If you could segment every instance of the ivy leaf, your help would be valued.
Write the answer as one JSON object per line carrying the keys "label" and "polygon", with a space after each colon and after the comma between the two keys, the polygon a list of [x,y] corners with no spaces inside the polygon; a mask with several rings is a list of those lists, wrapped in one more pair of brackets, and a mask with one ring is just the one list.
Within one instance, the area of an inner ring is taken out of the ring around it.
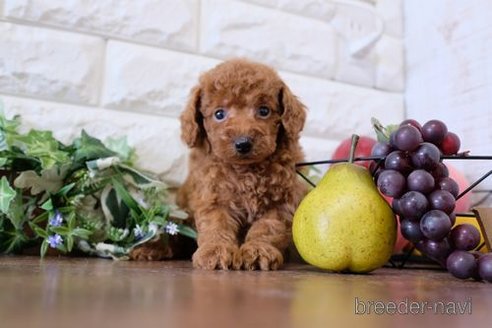
{"label": "ivy leaf", "polygon": [[6,177],[4,175],[0,181],[0,211],[5,214],[8,214],[11,202],[16,196],[16,192],[10,185]]}
{"label": "ivy leaf", "polygon": [[17,136],[17,128],[20,124],[20,117],[15,115],[13,119],[9,120],[5,117],[3,110],[3,105],[0,101],[0,151],[9,150],[14,138]]}
{"label": "ivy leaf", "polygon": [[163,182],[152,178],[138,171],[131,167],[127,166],[121,163],[118,167],[123,173],[123,179],[127,182],[138,188],[146,189],[154,187],[161,189],[165,189],[167,185]]}
{"label": "ivy leaf", "polygon": [[87,161],[102,158],[109,157],[117,155],[115,152],[109,149],[98,139],[90,136],[82,129],[81,137],[74,141],[74,144],[76,148],[74,155],[74,159],[76,162]]}
{"label": "ivy leaf", "polygon": [[104,189],[101,194],[101,205],[102,209],[107,221],[108,222],[115,227],[120,228],[125,228],[129,210],[128,206],[123,202],[120,196],[116,191],[111,185],[107,185]]}
{"label": "ivy leaf", "polygon": [[63,185],[63,180],[65,176],[67,171],[67,167],[59,168],[54,166],[49,169],[42,170],[40,177],[35,171],[31,170],[22,172],[14,181],[14,185],[18,188],[25,189],[23,188],[31,189],[31,194],[36,195],[42,192],[47,191],[51,193],[57,193]]}
{"label": "ivy leaf", "polygon": [[21,230],[24,225],[25,221],[29,220],[28,219],[28,215],[26,215],[24,206],[23,202],[23,198],[21,194],[16,194],[16,195],[12,201],[11,201],[7,217],[15,228],[19,230]]}
{"label": "ivy leaf", "polygon": [[[3,157],[0,157],[0,168],[2,168],[8,161],[8,159]],[[1,139],[0,142],[1,144]],[[1,145],[0,147],[1,149]]]}
{"label": "ivy leaf", "polygon": [[42,186],[42,182],[40,182],[41,178],[35,171],[31,170],[27,171],[25,171],[20,174],[14,181],[14,185],[18,188],[22,189],[27,188],[31,188],[31,194],[34,195],[41,193],[45,188]]}
{"label": "ivy leaf", "polygon": [[121,160],[128,162],[133,162],[135,155],[135,150],[131,147],[129,146],[126,135],[125,137],[117,138],[110,138],[106,139],[105,143],[107,146],[107,148],[115,152]]}
{"label": "ivy leaf", "polygon": [[3,106],[3,102],[0,101],[0,130],[17,133],[16,132],[17,128],[20,124],[20,116],[16,115],[11,119],[10,120],[6,118],[4,113]]}
{"label": "ivy leaf", "polygon": [[66,152],[59,150],[60,144],[53,136],[52,131],[46,131],[32,130],[26,135],[17,137],[15,143],[29,156],[37,158],[41,163],[43,169],[50,168],[56,164],[63,164],[69,162],[69,157]]}

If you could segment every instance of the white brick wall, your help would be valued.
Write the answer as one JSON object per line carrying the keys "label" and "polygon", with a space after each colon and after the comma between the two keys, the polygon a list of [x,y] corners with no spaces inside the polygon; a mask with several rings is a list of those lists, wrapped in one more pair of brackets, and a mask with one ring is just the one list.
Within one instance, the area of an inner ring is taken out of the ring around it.
{"label": "white brick wall", "polygon": [[[492,53],[490,13],[492,12],[492,2],[487,0],[467,1],[450,1],[440,0],[434,1],[416,0],[406,2],[405,11],[406,18],[405,29],[405,42],[407,50],[407,84],[406,97],[407,115],[423,121],[433,118],[440,118],[448,125],[449,129],[457,133],[461,138],[463,150],[469,150],[476,155],[492,155]],[[461,169],[472,181],[492,169],[492,161],[453,161],[451,164]],[[479,188],[492,188],[492,179],[488,178]]]}
{"label": "white brick wall", "polygon": [[203,10],[203,16],[201,28],[201,49],[207,54],[215,57],[226,58],[238,55],[258,59],[285,70],[328,78],[333,78],[336,67],[336,59],[333,55],[333,49],[337,48],[336,30],[329,24],[321,21],[258,6],[252,6],[247,3],[238,2],[227,0],[202,0]]}
{"label": "white brick wall", "polygon": [[20,25],[0,22],[0,57],[2,62],[0,80],[0,90],[6,93],[20,94],[60,101],[92,105],[97,105],[99,94],[104,46],[103,39],[95,37],[41,29]]}
{"label": "white brick wall", "polygon": [[196,83],[200,73],[217,65],[219,61],[205,57],[181,53],[167,50],[115,41],[109,41],[107,47],[105,70],[105,83],[102,103],[104,107],[131,111],[146,112],[174,117],[178,117],[185,103],[190,90]]}
{"label": "white brick wall", "polygon": [[402,0],[165,0],[0,0],[0,95],[9,114],[21,113],[28,127],[53,129],[56,135],[68,142],[83,128],[99,137],[128,135],[130,143],[138,148],[141,166],[161,174],[167,180],[178,183],[184,179],[187,149],[180,142],[178,117],[191,87],[195,84],[200,73],[230,57],[245,56],[274,66],[309,109],[308,121],[302,141],[309,160],[329,158],[339,141],[354,133],[371,134],[370,117],[376,116],[387,122],[397,122],[403,118],[403,85]]}
{"label": "white brick wall", "polygon": [[65,29],[139,42],[183,50],[196,51],[198,11],[198,0],[103,0],[5,0],[4,13],[7,19],[27,21],[39,24],[58,27]]}

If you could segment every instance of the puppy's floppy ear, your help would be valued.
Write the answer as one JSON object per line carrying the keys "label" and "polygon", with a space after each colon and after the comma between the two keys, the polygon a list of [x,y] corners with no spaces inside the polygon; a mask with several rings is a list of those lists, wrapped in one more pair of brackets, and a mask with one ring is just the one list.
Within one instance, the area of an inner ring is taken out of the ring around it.
{"label": "puppy's floppy ear", "polygon": [[279,94],[279,102],[281,109],[281,121],[287,136],[290,139],[297,139],[304,126],[305,121],[306,117],[306,109],[305,107],[290,90],[284,83]]}
{"label": "puppy's floppy ear", "polygon": [[201,99],[201,90],[199,86],[197,86],[192,89],[186,106],[183,112],[180,117],[181,123],[181,138],[188,146],[192,148],[200,145],[205,137],[205,131],[203,125],[203,117],[200,111]]}

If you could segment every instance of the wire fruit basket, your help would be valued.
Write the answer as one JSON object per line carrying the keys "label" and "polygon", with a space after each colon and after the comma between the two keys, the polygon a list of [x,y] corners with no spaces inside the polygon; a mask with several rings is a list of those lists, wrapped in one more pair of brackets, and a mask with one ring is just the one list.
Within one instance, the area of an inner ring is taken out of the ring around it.
{"label": "wire fruit basket", "polygon": [[[492,209],[488,208],[482,207],[488,200],[492,198],[492,189],[478,188],[481,183],[492,175],[492,169],[482,175],[472,183],[455,198],[457,200],[468,194],[472,193],[476,195],[478,199],[471,205],[471,211],[464,213],[454,213],[460,217],[467,217],[475,219],[479,225],[484,241],[474,251],[479,251],[487,247],[488,251],[492,250]],[[416,248],[412,243],[411,246],[406,248],[402,253],[393,255],[389,261],[389,265],[394,268],[417,267],[421,268],[425,267],[432,268],[438,268],[439,264],[422,254],[418,255],[415,252]],[[334,160],[323,160],[319,161],[303,162],[296,164],[296,170],[298,175],[314,188],[317,184],[300,169],[304,167],[315,167],[319,165],[329,165],[344,162],[348,162],[348,159],[338,159]],[[454,160],[475,161],[490,161],[492,168],[492,156],[488,155],[483,155],[473,156],[465,153],[451,156],[441,156],[442,161]],[[377,156],[369,156],[367,157],[358,157],[354,158],[353,162],[370,161],[374,161],[377,165],[371,170],[372,176],[383,162],[384,163],[385,157]]]}

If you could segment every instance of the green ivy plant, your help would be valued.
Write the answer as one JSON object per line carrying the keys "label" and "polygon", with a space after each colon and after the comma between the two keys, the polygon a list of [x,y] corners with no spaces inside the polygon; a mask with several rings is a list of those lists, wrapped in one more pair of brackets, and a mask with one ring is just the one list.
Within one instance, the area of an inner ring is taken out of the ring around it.
{"label": "green ivy plant", "polygon": [[16,253],[28,248],[39,246],[43,257],[50,246],[65,254],[77,249],[88,254],[111,258],[126,259],[133,248],[156,238],[168,239],[168,235],[179,234],[196,239],[196,232],[186,224],[187,214],[167,202],[166,185],[148,173],[134,168],[135,153],[124,138],[111,139],[104,143],[82,131],[80,136],[69,145],[65,145],[54,138],[51,131],[30,130],[26,135],[19,132],[20,118],[7,119],[0,105],[0,253]]}

